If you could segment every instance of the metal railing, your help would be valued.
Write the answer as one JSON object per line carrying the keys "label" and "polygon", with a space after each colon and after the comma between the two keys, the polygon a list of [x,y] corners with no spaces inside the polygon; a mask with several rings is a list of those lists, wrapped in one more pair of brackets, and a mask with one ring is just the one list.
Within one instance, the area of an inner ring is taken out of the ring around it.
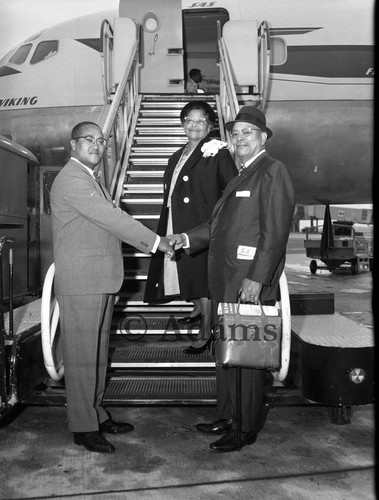
{"label": "metal railing", "polygon": [[[218,21],[218,45],[220,76],[220,89],[219,106],[222,117],[220,121],[220,132],[221,138],[225,137],[232,152],[233,150],[230,135],[225,133],[224,123],[233,120],[240,109],[233,79],[231,68],[231,64],[225,43],[221,35],[221,25]],[[266,104],[269,88],[269,75],[271,56],[269,27],[267,21],[262,21],[258,29],[258,88],[255,94],[257,101],[257,107],[263,110]]]}
{"label": "metal railing", "polygon": [[101,47],[102,73],[102,80],[104,100],[106,103],[110,103],[110,98],[113,74],[113,60],[112,56],[113,46],[113,30],[108,20],[104,19],[101,25],[101,31],[100,35]]}
{"label": "metal railing", "polygon": [[103,55],[103,85],[105,106],[99,124],[103,131],[103,135],[108,141],[107,151],[103,159],[102,171],[105,183],[114,201],[118,206],[121,195],[127,160],[131,148],[136,121],[141,99],[138,93],[139,89],[139,30],[137,29],[136,43],[132,50],[129,58],[125,63],[122,80],[115,88],[113,81],[112,55],[113,49],[113,31],[108,21],[104,21],[101,30]]}
{"label": "metal railing", "polygon": [[219,121],[220,134],[221,138],[227,137],[228,144],[232,152],[232,145],[230,135],[225,133],[224,123],[233,120],[238,112],[239,106],[235,89],[228,55],[225,43],[221,35],[221,25],[219,21],[217,24],[218,38],[219,68],[220,66],[220,88],[219,105],[222,117]]}
{"label": "metal railing", "polygon": [[259,40],[258,45],[259,65],[258,70],[259,92],[259,102],[258,106],[263,112],[265,107],[269,90],[269,77],[271,57],[270,38],[270,34],[269,27],[267,21],[262,21],[258,29],[258,34]]}

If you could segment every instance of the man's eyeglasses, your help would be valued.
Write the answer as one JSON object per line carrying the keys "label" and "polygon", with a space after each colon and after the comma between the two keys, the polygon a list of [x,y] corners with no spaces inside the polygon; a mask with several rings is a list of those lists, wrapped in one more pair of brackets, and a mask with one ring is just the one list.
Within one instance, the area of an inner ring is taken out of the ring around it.
{"label": "man's eyeglasses", "polygon": [[259,129],[249,128],[245,128],[238,131],[235,131],[231,132],[231,135],[232,139],[236,139],[238,138],[241,133],[243,137],[248,137],[251,133],[255,132],[259,132],[259,133],[263,132]]}
{"label": "man's eyeglasses", "polygon": [[78,136],[73,138],[75,140],[82,138],[83,138],[88,145],[93,145],[96,143],[99,145],[104,147],[106,145],[107,141],[105,138],[98,138],[96,139],[92,136]]}
{"label": "man's eyeglasses", "polygon": [[196,125],[205,126],[208,121],[206,118],[193,119],[188,117],[187,116],[184,120],[184,123],[188,125]]}

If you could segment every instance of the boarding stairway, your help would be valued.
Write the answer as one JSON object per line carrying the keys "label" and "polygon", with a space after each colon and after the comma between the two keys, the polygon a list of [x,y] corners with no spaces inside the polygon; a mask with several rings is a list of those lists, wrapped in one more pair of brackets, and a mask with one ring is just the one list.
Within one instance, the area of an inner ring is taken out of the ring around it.
{"label": "boarding stairway", "polygon": [[[151,257],[137,251],[132,247],[124,244],[123,249],[125,274],[124,281],[116,303],[112,326],[109,371],[109,379],[105,399],[108,404],[208,404],[215,403],[215,360],[208,351],[196,356],[183,354],[183,349],[190,344],[198,331],[198,325],[187,328],[176,321],[189,313],[194,305],[177,299],[163,304],[148,304],[142,301]],[[142,97],[122,195],[120,199],[120,206],[135,218],[151,229],[156,231],[163,200],[163,175],[169,157],[180,147],[187,142],[179,117],[181,109],[189,100],[203,98],[217,111],[215,96],[193,97],[181,94],[159,95],[150,94]],[[217,127],[213,135],[218,136]]]}

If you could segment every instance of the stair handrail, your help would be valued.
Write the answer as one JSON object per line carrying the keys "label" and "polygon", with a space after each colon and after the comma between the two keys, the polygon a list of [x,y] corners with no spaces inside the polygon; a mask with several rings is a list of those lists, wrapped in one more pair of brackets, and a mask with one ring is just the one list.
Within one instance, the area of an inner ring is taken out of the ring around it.
{"label": "stair handrail", "polygon": [[271,60],[270,33],[268,22],[264,20],[261,23],[258,29],[259,42],[258,43],[258,54],[259,58],[258,69],[259,93],[260,97],[260,101],[258,106],[263,112],[265,107],[267,99],[269,87],[269,76]]}
{"label": "stair handrail", "polygon": [[229,61],[226,45],[221,35],[221,24],[218,20],[217,24],[218,50],[220,74],[220,102],[221,118],[219,121],[220,132],[221,138],[227,136],[227,140],[229,148],[233,153],[233,148],[230,134],[225,134],[224,124],[229,121],[233,120],[237,114],[239,109],[239,106]]}
{"label": "stair handrail", "polygon": [[113,78],[112,50],[113,48],[113,31],[112,27],[110,23],[107,19],[104,19],[101,24],[100,41],[101,45],[100,47],[102,63],[102,84],[103,88],[104,102],[110,103],[110,89]]}
{"label": "stair handrail", "polygon": [[128,148],[130,149],[135,126],[135,117],[138,113],[140,99],[138,95],[139,89],[139,30],[137,25],[136,36],[136,42],[125,65],[120,83],[116,85],[113,82],[112,62],[113,42],[113,31],[108,28],[109,21],[104,21],[102,25],[102,47],[104,55],[103,60],[104,65],[103,74],[110,76],[104,79],[104,102],[104,109],[99,124],[108,143],[107,151],[103,158],[101,169],[104,177],[104,181],[116,205],[119,205],[123,185],[124,161]]}

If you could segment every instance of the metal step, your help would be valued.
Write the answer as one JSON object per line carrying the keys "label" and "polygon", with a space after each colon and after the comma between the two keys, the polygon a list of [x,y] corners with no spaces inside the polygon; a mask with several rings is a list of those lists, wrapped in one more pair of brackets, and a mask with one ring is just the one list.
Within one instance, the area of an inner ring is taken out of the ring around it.
{"label": "metal step", "polygon": [[142,346],[135,346],[131,345],[126,347],[117,347],[112,354],[110,361],[111,368],[162,368],[206,368],[215,369],[215,358],[209,355],[208,351],[195,355],[188,355],[183,353],[184,345],[176,347],[166,347],[150,345]]}
{"label": "metal step", "polygon": [[166,306],[167,311],[161,311],[162,306],[156,307],[146,303],[145,307],[135,307],[133,312],[123,312],[124,308],[116,305],[114,317],[112,321],[112,335],[123,336],[127,335],[127,340],[141,340],[141,337],[152,336],[156,339],[158,335],[170,336],[181,342],[192,341],[199,331],[199,322],[193,324],[189,326],[178,323],[178,320],[188,313],[185,310],[180,312],[173,307],[169,308]]}
{"label": "metal step", "polygon": [[176,319],[186,316],[193,310],[193,304],[185,301],[174,301],[163,304],[150,304],[146,302],[136,301],[129,301],[123,302],[120,298],[114,308],[115,312],[119,315],[121,314],[125,315],[132,314],[140,314],[152,315],[156,317],[159,315],[166,314],[178,313]]}
{"label": "metal step", "polygon": [[144,166],[147,168],[154,168],[154,167],[158,168],[163,166],[164,168],[167,166],[168,156],[158,157],[154,158],[150,157],[139,157],[135,156],[130,158],[131,167],[132,166],[136,166],[139,168],[143,168]]}
{"label": "metal step", "polygon": [[146,274],[147,275],[149,269],[150,263],[150,258],[126,257],[124,263],[125,273],[130,276],[134,273]]}
{"label": "metal step", "polygon": [[163,194],[163,184],[161,183],[152,184],[138,183],[126,183],[124,186],[124,195],[128,195],[134,193],[153,194]]}
{"label": "metal step", "polygon": [[124,272],[124,280],[146,280],[147,278],[147,274],[140,271],[129,270],[125,269]]}
{"label": "metal step", "polygon": [[145,224],[148,222],[154,221],[158,221],[160,216],[158,215],[160,214],[144,215],[140,214],[142,215],[137,215],[133,216],[133,218],[142,222]]}
{"label": "metal step", "polygon": [[163,97],[160,98],[156,96],[151,98],[151,100],[147,98],[142,99],[141,103],[141,107],[148,107],[155,108],[163,106],[170,108],[176,108],[180,110],[188,103],[194,100],[202,100],[208,102],[212,107],[216,105],[215,98],[207,95],[205,98],[201,99],[196,98],[194,99],[187,95],[184,99],[170,99]]}
{"label": "metal step", "polygon": [[163,156],[167,158],[173,154],[178,148],[175,146],[171,146],[167,145],[165,146],[156,147],[142,146],[138,146],[140,147],[133,146],[131,151],[132,162],[135,157],[147,156],[150,157],[161,157]]}
{"label": "metal step", "polygon": [[[122,294],[123,298],[129,302],[133,303],[143,303],[143,294],[139,293],[129,292]],[[180,299],[173,299],[175,300],[168,301],[164,304],[169,304],[173,305],[178,306],[188,305],[188,302]],[[116,294],[119,295],[121,294]]]}
{"label": "metal step", "polygon": [[158,376],[156,377],[110,378],[104,397],[104,403],[109,405],[112,404],[118,405],[121,401],[130,405],[151,404],[174,404],[179,405],[188,404],[207,405],[216,403],[216,381],[215,377],[180,377]]}
{"label": "metal step", "polygon": [[140,117],[147,118],[155,117],[158,118],[179,118],[180,114],[180,110],[178,109],[145,109],[141,108],[139,112]]}
{"label": "metal step", "polygon": [[135,136],[134,143],[136,146],[139,145],[143,146],[148,145],[167,145],[168,143],[171,145],[175,145],[177,150],[181,146],[186,144],[187,140],[186,136],[178,137],[173,137],[170,135],[162,136],[164,135],[158,136],[154,136],[150,135],[148,136]]}
{"label": "metal step", "polygon": [[177,135],[181,136],[185,138],[183,127],[154,126],[137,126],[136,129],[138,136],[144,135],[159,136],[170,136]]}
{"label": "metal step", "polygon": [[150,171],[152,176],[159,176],[160,173],[163,173],[167,165],[167,160],[160,158],[152,159],[149,164],[149,159],[145,163],[136,157],[130,165],[128,169],[127,175],[134,175],[134,171],[140,171],[148,174]]}
{"label": "metal step", "polygon": [[[127,212],[127,213],[133,217],[142,216],[150,217],[148,216],[153,215],[160,213],[162,207],[162,203],[158,203],[153,202],[145,204],[129,204],[128,197],[124,200],[121,199],[121,208]],[[150,225],[147,222],[146,226]]]}
{"label": "metal step", "polygon": [[150,101],[142,100],[141,103],[140,109],[143,110],[149,109],[158,110],[165,109],[172,110],[174,109],[179,111],[180,112],[183,108],[185,104],[186,103],[175,101],[161,100]]}
{"label": "metal step", "polygon": [[150,194],[148,198],[133,197],[137,195],[130,195],[126,194],[121,197],[122,204],[123,203],[128,204],[139,205],[143,204],[150,205],[159,205],[159,209],[157,210],[160,210],[161,206],[163,203],[163,198],[161,197],[158,198],[154,197],[154,194]]}
{"label": "metal step", "polygon": [[208,102],[215,101],[215,94],[202,94],[190,95],[185,93],[165,94],[159,94],[151,93],[149,94],[144,94],[143,98],[143,102],[147,102],[151,101],[155,102],[164,101],[174,101],[181,102],[183,107],[183,104],[195,100],[204,100]]}
{"label": "metal step", "polygon": [[139,125],[144,126],[155,126],[155,125],[164,127],[169,126],[174,126],[178,127],[181,126],[181,123],[178,115],[177,117],[168,117],[164,118],[156,117],[148,117],[142,116],[138,117],[137,122],[137,128]]}
{"label": "metal step", "polygon": [[136,180],[140,178],[151,178],[157,179],[157,182],[161,182],[164,174],[164,170],[128,170],[128,178],[127,182],[132,180]]}
{"label": "metal step", "polygon": [[153,176],[147,176],[148,172],[142,171],[143,176],[135,173],[132,175],[127,174],[124,184],[124,189],[128,189],[128,186],[133,185],[137,186],[142,184],[147,186],[151,185],[155,186],[160,184],[163,188],[163,185],[162,181],[163,171],[159,173],[162,174],[157,176],[155,172]]}

